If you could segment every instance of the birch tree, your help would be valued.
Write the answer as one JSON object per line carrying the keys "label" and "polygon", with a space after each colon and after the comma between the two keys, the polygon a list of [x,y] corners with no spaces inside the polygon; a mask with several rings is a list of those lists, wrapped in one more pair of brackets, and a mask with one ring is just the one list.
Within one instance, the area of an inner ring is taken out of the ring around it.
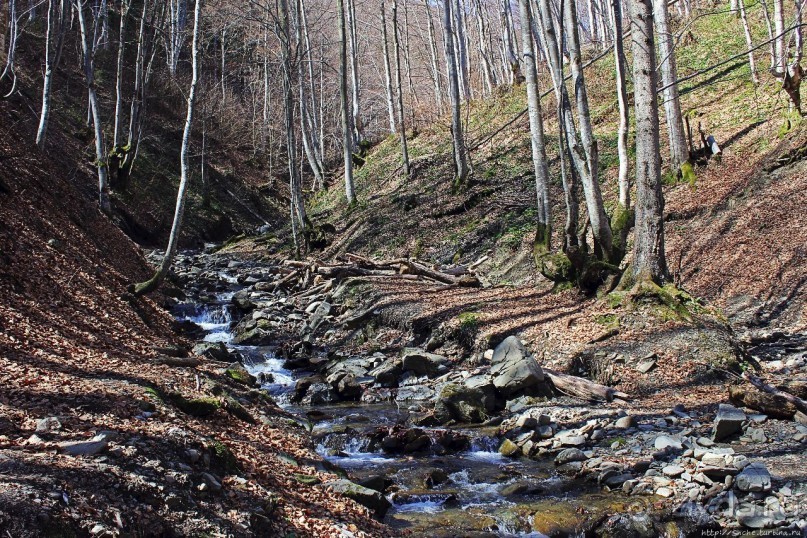
{"label": "birch tree", "polygon": [[48,5],[45,40],[45,70],[43,80],[42,104],[36,138],[36,143],[40,151],[44,150],[51,109],[51,91],[54,73],[60,62],[69,11],[68,0],[48,0]]}
{"label": "birch tree", "polygon": [[342,138],[345,188],[348,205],[352,205],[356,202],[353,180],[352,154],[353,132],[351,121],[351,114],[347,86],[347,32],[345,18],[344,0],[337,0],[337,4],[339,32],[339,79],[341,111]]}
{"label": "birch tree", "polygon": [[653,16],[658,43],[662,84],[664,86],[663,97],[669,144],[671,170],[678,172],[682,164],[689,159],[688,145],[684,128],[677,82],[677,71],[674,47],[674,39],[669,29],[668,12],[666,0],[653,0]]}
{"label": "birch tree", "polygon": [[437,109],[438,113],[442,113],[443,107],[443,91],[441,81],[441,73],[438,62],[438,49],[431,7],[428,0],[425,3],[426,9],[430,59],[431,59],[431,68]]}
{"label": "birch tree", "polygon": [[650,280],[659,284],[667,279],[663,219],[663,198],[661,176],[659,140],[659,124],[657,94],[657,83],[652,0],[630,0],[631,45],[633,56],[633,71],[636,124],[636,220],[632,273],[635,280]]}
{"label": "birch tree", "polygon": [[99,184],[98,182],[99,205],[102,211],[107,214],[111,214],[111,205],[109,196],[108,177],[108,169],[105,150],[102,123],[96,90],[94,72],[94,49],[91,45],[84,10],[85,0],[76,0],[75,5],[79,23],[84,73],[88,94],[89,106],[91,111],[94,134],[96,158],[95,164],[97,168]]}
{"label": "birch tree", "polygon": [[[16,9],[16,0],[9,0],[8,20],[9,36],[8,43],[4,49],[6,53],[4,68],[0,74],[0,82],[9,77],[11,78],[11,89],[3,96],[8,97],[13,94],[16,88],[17,78],[15,68],[15,60],[19,27],[19,20]],[[2,31],[5,32],[5,24]],[[0,13],[4,13],[1,9]]]}
{"label": "birch tree", "polygon": [[130,292],[137,296],[155,291],[167,275],[177,250],[182,222],[185,208],[186,193],[189,180],[189,168],[188,157],[196,94],[196,90],[199,78],[199,45],[201,29],[201,14],[202,0],[196,0],[194,11],[194,19],[191,62],[192,66],[192,76],[187,101],[187,112],[184,125],[180,157],[180,180],[172,227],[167,248],[159,267],[150,280],[130,287]]}
{"label": "birch tree", "polygon": [[755,84],[759,84],[759,79],[756,70],[754,55],[752,50],[753,48],[753,41],[745,9],[744,0],[738,0],[738,8],[741,21],[746,42],[747,49],[749,50],[748,54],[749,60],[749,66],[751,73],[752,82]]}
{"label": "birch tree", "polygon": [[465,147],[460,107],[460,93],[456,59],[455,56],[451,9],[452,0],[443,0],[443,13],[444,43],[449,83],[449,94],[452,111],[452,139],[455,168],[455,184],[464,184],[468,175],[467,151]]}
{"label": "birch tree", "polygon": [[627,95],[627,87],[625,74],[626,70],[626,61],[622,37],[623,33],[622,19],[623,15],[621,0],[612,0],[612,14],[611,18],[614,38],[614,51],[616,84],[619,112],[619,122],[617,139],[619,166],[618,178],[619,192],[619,201],[623,210],[628,210],[630,206],[630,192],[628,146],[629,114]]}

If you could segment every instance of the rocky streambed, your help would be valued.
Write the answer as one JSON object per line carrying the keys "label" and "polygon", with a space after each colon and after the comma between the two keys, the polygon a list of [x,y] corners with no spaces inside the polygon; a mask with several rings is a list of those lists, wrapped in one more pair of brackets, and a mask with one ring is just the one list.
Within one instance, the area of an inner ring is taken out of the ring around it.
{"label": "rocky streambed", "polygon": [[[372,509],[386,524],[422,536],[701,536],[704,531],[730,528],[742,533],[768,528],[798,536],[807,528],[807,484],[778,477],[754,457],[754,449],[800,451],[807,439],[807,428],[794,422],[772,424],[765,416],[747,414],[733,406],[721,405],[717,413],[671,403],[666,413],[649,413],[628,404],[592,404],[559,394],[522,342],[511,336],[470,362],[406,344],[359,355],[344,352],[343,336],[369,314],[342,310],[340,282],[312,277],[308,288],[289,290],[282,285],[289,268],[202,253],[179,256],[176,270],[188,296],[174,306],[177,317],[199,341],[194,352],[224,363],[236,362],[310,431],[318,452],[341,478],[325,484],[301,482],[301,487],[331,487]],[[803,366],[802,347],[786,343],[788,365]],[[782,356],[765,347],[766,354],[780,361]]]}

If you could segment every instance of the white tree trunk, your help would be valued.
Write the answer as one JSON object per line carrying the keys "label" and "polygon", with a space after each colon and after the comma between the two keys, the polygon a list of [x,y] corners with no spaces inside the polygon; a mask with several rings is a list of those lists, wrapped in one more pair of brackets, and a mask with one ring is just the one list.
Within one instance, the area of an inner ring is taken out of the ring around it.
{"label": "white tree trunk", "polygon": [[396,116],[394,100],[394,93],[392,83],[390,59],[386,21],[385,14],[385,2],[381,1],[381,8],[382,42],[385,76],[385,89],[389,121],[390,133],[397,133],[396,124]]}
{"label": "white tree trunk", "polygon": [[664,87],[663,96],[669,143],[670,155],[670,167],[675,173],[679,170],[682,164],[689,159],[689,152],[684,128],[677,82],[677,70],[675,56],[673,36],[669,30],[667,3],[666,0],[653,0],[653,15],[659,50],[661,80]]}
{"label": "white tree trunk", "polygon": [[406,178],[410,176],[410,168],[407,143],[405,122],[404,107],[402,91],[400,47],[397,0],[392,0],[392,15],[393,35],[395,54],[395,63],[398,111],[399,115],[399,131],[403,165]]}
{"label": "white tree trunk", "polygon": [[187,189],[189,181],[189,169],[188,156],[196,95],[196,91],[199,78],[199,44],[201,29],[201,12],[202,0],[196,0],[194,11],[194,22],[192,42],[192,77],[187,100],[187,111],[180,154],[180,179],[173,221],[168,244],[165,254],[155,275],[148,281],[133,287],[131,291],[138,295],[148,293],[157,288],[168,273],[177,250],[184,213]]}
{"label": "white tree trunk", "polygon": [[75,4],[80,27],[83,62],[88,93],[89,104],[92,114],[95,139],[96,161],[99,183],[99,204],[102,211],[107,214],[111,214],[111,205],[109,196],[108,177],[108,169],[104,144],[102,123],[100,115],[100,110],[95,87],[93,50],[90,43],[84,15],[84,4],[83,0],[77,0]]}
{"label": "white tree trunk", "polygon": [[619,111],[619,123],[617,140],[618,144],[619,171],[618,175],[619,195],[619,201],[624,209],[630,209],[630,189],[628,148],[629,114],[625,74],[626,62],[622,37],[623,32],[622,21],[622,9],[621,0],[612,0],[612,15],[611,20],[613,25],[616,83]]}
{"label": "white tree trunk", "polygon": [[774,44],[775,62],[773,68],[775,76],[783,77],[787,66],[787,61],[785,57],[786,50],[785,41],[785,34],[784,11],[783,0],[772,0],[774,9],[774,31],[775,39]]}
{"label": "white tree trunk", "polygon": [[467,151],[465,147],[460,108],[460,91],[455,54],[451,12],[451,6],[452,0],[443,0],[443,15],[444,41],[446,60],[448,68],[449,90],[452,112],[452,138],[456,177],[456,183],[462,184],[466,181],[468,174]]}
{"label": "white tree trunk", "polygon": [[489,45],[489,26],[485,18],[484,6],[480,0],[476,0],[476,15],[478,31],[479,52],[481,60],[484,78],[488,95],[491,94],[498,84],[493,66],[492,56]]}
{"label": "white tree trunk", "polygon": [[121,13],[117,62],[116,87],[116,95],[113,134],[113,148],[119,147],[123,111],[122,110],[122,94],[123,76],[126,22],[131,4],[129,0],[123,0],[121,3]]}
{"label": "white tree trunk", "polygon": [[753,42],[743,0],[738,0],[738,6],[740,18],[743,26],[744,35],[746,40],[746,45],[749,51],[748,55],[749,59],[749,65],[751,73],[751,77],[754,84],[759,84],[759,80],[756,69],[754,55],[752,50],[753,48]]}
{"label": "white tree trunk", "polygon": [[650,279],[656,282],[663,282],[667,277],[663,221],[663,200],[660,161],[656,63],[653,31],[652,0],[630,0],[631,39],[633,56],[633,70],[636,124],[636,217],[633,268],[633,276],[639,279]]}
{"label": "white tree trunk", "polygon": [[522,39],[522,54],[527,92],[528,111],[531,137],[531,146],[537,198],[537,231],[535,244],[549,251],[551,236],[551,211],[549,193],[549,175],[546,154],[542,115],[537,74],[536,60],[531,29],[531,13],[529,0],[520,0],[521,29]]}
{"label": "white tree trunk", "polygon": [[509,65],[510,81],[511,85],[519,82],[521,75],[520,66],[516,52],[514,42],[515,38],[514,33],[514,26],[511,7],[510,0],[503,0],[503,8],[502,12],[503,16],[504,43]]}
{"label": "white tree trunk", "polygon": [[358,62],[358,47],[357,24],[355,10],[355,0],[347,0],[346,9],[349,50],[349,57],[351,74],[352,102],[352,123],[354,142],[354,147],[361,147],[363,127],[360,115],[360,93],[361,89]]}
{"label": "white tree trunk", "polygon": [[[45,40],[45,71],[43,81],[42,104],[39,123],[36,138],[36,144],[41,152],[44,150],[47,130],[49,120],[50,110],[51,89],[54,69],[55,52],[51,51],[51,43],[56,24],[56,15],[55,0],[48,0],[48,5]],[[0,31],[5,32],[5,25]]]}
{"label": "white tree trunk", "polygon": [[441,81],[441,73],[438,62],[438,50],[432,13],[430,4],[427,1],[425,4],[428,21],[428,29],[429,47],[435,96],[438,114],[442,113],[443,109],[443,91]]}
{"label": "white tree trunk", "polygon": [[347,33],[345,19],[345,8],[343,0],[337,0],[337,6],[339,22],[340,58],[339,80],[342,122],[342,137],[345,187],[348,204],[352,205],[356,202],[353,180],[352,153],[352,144],[353,140],[350,107],[347,89]]}

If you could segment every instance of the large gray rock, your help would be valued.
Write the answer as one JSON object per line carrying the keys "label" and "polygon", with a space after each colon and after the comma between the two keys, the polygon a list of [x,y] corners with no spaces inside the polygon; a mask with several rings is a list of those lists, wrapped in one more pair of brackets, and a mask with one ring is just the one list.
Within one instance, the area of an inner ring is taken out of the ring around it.
{"label": "large gray rock", "polygon": [[318,306],[308,321],[306,325],[302,330],[303,333],[314,333],[330,314],[331,310],[331,304],[326,301],[322,301]]}
{"label": "large gray rock", "polygon": [[440,367],[445,365],[449,360],[445,357],[416,348],[407,348],[403,351],[402,358],[402,364],[403,370],[412,372],[419,376],[436,377],[440,372]]}
{"label": "large gray rock", "polygon": [[107,449],[109,441],[115,436],[112,432],[103,432],[88,440],[76,441],[70,441],[59,443],[60,449],[66,454],[74,456],[83,456],[87,457],[94,456]]}
{"label": "large gray rock", "polygon": [[482,423],[488,418],[483,402],[484,395],[481,390],[454,383],[448,383],[441,389],[435,409],[435,417],[442,423],[452,420],[462,423]]}
{"label": "large gray rock", "polygon": [[714,423],[712,438],[716,441],[721,441],[741,431],[743,423],[746,419],[746,415],[742,411],[731,405],[727,404],[720,404]]}
{"label": "large gray rock", "polygon": [[478,375],[467,378],[464,382],[465,386],[473,390],[477,390],[481,392],[482,396],[481,402],[487,412],[491,413],[495,411],[500,407],[498,404],[496,390],[492,378],[486,375]]}
{"label": "large gray rock", "polygon": [[269,344],[273,341],[273,337],[270,331],[269,319],[261,318],[257,320],[244,318],[233,330],[233,338],[232,343],[238,345],[260,346]]}
{"label": "large gray rock", "polygon": [[398,387],[400,379],[403,373],[402,361],[398,359],[387,360],[369,372],[369,375],[374,377],[376,385],[383,387],[393,388]]}
{"label": "large gray rock", "polygon": [[749,492],[764,492],[771,489],[771,476],[764,464],[760,463],[751,463],[744,468],[735,478],[735,485],[739,490]]}
{"label": "large gray rock", "polygon": [[383,516],[391,506],[391,504],[382,493],[357,484],[346,479],[340,479],[324,484],[334,491],[343,495],[359,503],[376,512],[379,516]]}
{"label": "large gray rock", "polygon": [[539,364],[515,336],[510,336],[497,346],[494,351],[490,373],[494,385],[499,392],[506,397],[523,390],[535,386],[544,381],[544,374]]}
{"label": "large gray rock", "polygon": [[423,384],[417,384],[415,385],[411,385],[399,388],[396,397],[396,401],[425,401],[434,399],[435,395],[434,389],[427,385]]}
{"label": "large gray rock", "polygon": [[222,362],[231,362],[233,358],[223,342],[200,342],[194,346],[193,351],[194,355],[202,356],[214,360]]}
{"label": "large gray rock", "polygon": [[585,461],[587,458],[583,452],[583,451],[577,448],[567,448],[558,453],[555,459],[555,465],[563,465],[572,462]]}

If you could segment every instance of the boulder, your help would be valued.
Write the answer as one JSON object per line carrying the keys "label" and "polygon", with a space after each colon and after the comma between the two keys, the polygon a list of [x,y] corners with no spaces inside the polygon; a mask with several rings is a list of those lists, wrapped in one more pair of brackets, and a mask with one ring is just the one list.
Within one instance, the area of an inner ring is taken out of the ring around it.
{"label": "boulder", "polygon": [[246,320],[239,323],[233,330],[233,336],[232,343],[236,345],[261,346],[270,344],[273,340],[273,337],[269,330],[269,320],[262,318],[257,321],[253,320]]}
{"label": "boulder", "polygon": [[431,400],[435,397],[435,392],[433,388],[424,384],[418,384],[416,385],[412,385],[399,388],[396,397],[396,401],[426,401]]}
{"label": "boulder", "polygon": [[393,388],[398,387],[399,381],[403,373],[403,365],[401,359],[395,359],[391,360],[387,360],[369,372],[368,375],[374,377],[377,386]]}
{"label": "boulder", "polygon": [[720,404],[714,423],[712,438],[716,441],[721,441],[741,431],[743,423],[746,419],[745,413],[733,406],[728,404]]}
{"label": "boulder", "polygon": [[434,377],[441,373],[441,366],[445,366],[448,361],[447,357],[427,352],[417,348],[407,348],[403,351],[402,358],[402,365],[403,371],[409,371],[414,373],[419,376],[423,376]]}
{"label": "boulder", "polygon": [[249,289],[244,289],[239,291],[234,294],[231,301],[237,308],[243,312],[249,312],[255,309],[256,307],[255,303],[251,301]]}
{"label": "boulder", "polygon": [[654,442],[654,447],[658,450],[682,450],[683,448],[681,440],[675,437],[670,436],[666,435],[659,435]]}
{"label": "boulder", "polygon": [[499,453],[505,456],[513,456],[517,455],[520,451],[520,447],[515,443],[509,439],[505,439],[502,443],[499,448]]}
{"label": "boulder", "polygon": [[249,386],[254,386],[257,382],[257,378],[248,372],[241,362],[235,362],[230,364],[225,371],[226,376],[239,383]]}
{"label": "boulder", "polygon": [[482,395],[481,403],[489,414],[494,412],[501,407],[497,399],[496,389],[493,383],[492,378],[486,375],[476,375],[468,378],[464,381],[464,385],[471,389],[480,391]]}
{"label": "boulder", "polygon": [[63,453],[73,456],[83,456],[87,457],[94,456],[107,449],[109,442],[113,436],[112,432],[103,432],[88,440],[76,441],[67,441],[58,444]]}
{"label": "boulder", "polygon": [[330,384],[319,382],[310,385],[302,401],[306,405],[313,405],[311,406],[333,403],[339,401],[339,396]]}
{"label": "boulder", "polygon": [[585,461],[587,458],[583,452],[583,451],[577,448],[567,448],[558,453],[555,459],[555,465],[563,465],[567,463],[581,461]]}
{"label": "boulder", "polygon": [[333,491],[343,495],[374,511],[381,518],[391,506],[391,504],[381,492],[365,487],[345,479],[340,479],[326,483]]}
{"label": "boulder", "polygon": [[525,389],[535,386],[544,381],[544,374],[540,366],[534,358],[515,336],[509,336],[494,351],[490,373],[495,387],[503,396],[507,397]]}
{"label": "boulder", "polygon": [[764,464],[760,463],[751,463],[744,468],[735,478],[735,484],[738,490],[749,492],[763,492],[771,490],[771,476]]}
{"label": "boulder", "polygon": [[232,362],[232,356],[223,342],[200,342],[194,346],[193,351],[195,355],[201,356],[221,362]]}
{"label": "boulder", "polygon": [[453,420],[462,423],[482,423],[488,418],[483,402],[484,395],[481,390],[454,383],[448,383],[441,389],[435,409],[435,417],[443,423]]}

